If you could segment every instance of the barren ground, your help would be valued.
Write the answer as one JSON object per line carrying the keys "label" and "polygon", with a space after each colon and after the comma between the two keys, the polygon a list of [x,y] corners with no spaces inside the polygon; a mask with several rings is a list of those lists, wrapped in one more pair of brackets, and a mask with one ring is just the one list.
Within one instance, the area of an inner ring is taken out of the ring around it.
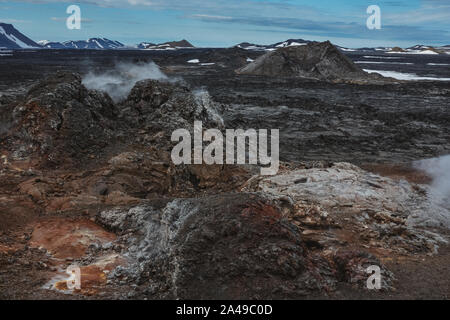
{"label": "barren ground", "polygon": [[[213,50],[194,49],[173,52],[127,51],[69,51],[18,52],[12,57],[3,57],[0,61],[0,92],[11,95],[25,92],[33,83],[58,70],[86,73],[91,70],[106,70],[119,61],[155,61],[167,75],[184,79],[192,89],[206,88],[214,101],[227,105],[223,113],[226,128],[280,128],[281,160],[296,165],[332,162],[348,162],[374,173],[397,180],[404,179],[414,184],[426,185],[432,182],[430,177],[412,167],[412,161],[450,154],[450,89],[448,82],[402,83],[381,85],[330,83],[308,80],[266,78],[236,75],[233,71],[248,57],[255,59],[260,53],[221,49]],[[183,198],[239,191],[251,173],[238,168],[222,171],[206,172],[200,167],[183,179],[192,179],[192,190],[181,185],[174,186],[170,179],[179,179],[168,167],[133,159],[125,159],[123,165],[109,164],[99,157],[80,167],[68,169],[41,168],[30,174],[28,170],[33,163],[12,162],[3,165],[0,187],[0,299],[72,299],[143,298],[149,295],[125,283],[119,285],[107,281],[107,273],[122,263],[120,256],[114,256],[121,248],[107,248],[99,255],[94,247],[109,246],[119,235],[98,223],[98,213],[109,208],[127,206],[146,200],[165,202],[169,198]],[[395,276],[394,289],[374,292],[345,283],[338,283],[336,291],[316,294],[300,298],[363,299],[448,299],[450,295],[450,245],[441,244],[436,254],[428,252],[382,254],[375,250],[380,260]],[[83,291],[76,294],[66,294],[56,290],[47,290],[50,279],[57,281],[62,270],[74,261],[83,262]],[[119,143],[109,149],[106,158],[129,151]],[[424,73],[422,57],[404,57],[418,62],[411,72]],[[187,60],[196,58],[216,65],[205,66],[186,64]],[[432,229],[448,239],[450,235],[447,229]],[[352,243],[358,250],[364,248],[362,243]],[[449,70],[439,69],[434,74],[442,75]],[[354,53],[351,58],[358,60],[363,54]],[[435,62],[443,62],[441,57],[430,57]],[[134,295],[127,296],[133,289]]]}

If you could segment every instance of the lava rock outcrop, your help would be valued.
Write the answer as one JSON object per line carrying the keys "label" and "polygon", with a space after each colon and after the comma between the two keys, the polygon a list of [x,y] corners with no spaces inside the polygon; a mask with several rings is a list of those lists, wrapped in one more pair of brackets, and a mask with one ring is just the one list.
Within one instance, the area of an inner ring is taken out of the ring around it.
{"label": "lava rock outcrop", "polygon": [[[258,193],[235,193],[192,199],[176,199],[172,201],[144,204],[127,209],[117,208],[101,212],[97,217],[97,222],[121,235],[122,240],[128,243],[129,249],[125,255],[129,260],[128,266],[119,266],[109,275],[109,279],[118,285],[130,283],[138,284],[131,296],[161,299],[249,299],[298,298],[321,292],[331,292],[339,281],[363,285],[366,278],[365,268],[371,264],[382,265],[373,255],[357,250],[336,250],[327,254],[321,251],[315,251],[302,235],[298,227],[287,219],[293,208],[288,203]],[[388,287],[393,275],[384,269],[384,286]]]}
{"label": "lava rock outcrop", "polygon": [[[173,130],[181,128],[192,129],[195,120],[203,121],[204,127],[222,128],[221,106],[213,102],[206,91],[192,91],[183,85],[151,80],[144,80],[137,83],[126,100],[122,103],[115,104],[105,92],[84,88],[80,75],[61,72],[51,76],[32,87],[25,96],[1,104],[0,131],[0,144],[4,150],[8,150],[8,158],[15,161],[25,161],[31,163],[36,167],[49,167],[58,168],[78,165],[103,156],[107,153],[112,154],[127,150],[134,144],[144,146],[159,144],[167,149],[170,147],[170,136]],[[135,140],[130,140],[130,136],[134,136]]]}
{"label": "lava rock outcrop", "polygon": [[220,114],[221,106],[213,102],[206,91],[192,91],[183,85],[166,82],[161,82],[154,80],[143,80],[136,83],[123,105],[121,109],[121,115],[131,126],[137,126],[154,131],[161,130],[171,134],[172,131],[181,128],[192,128],[195,120],[202,121],[205,127],[223,128],[223,120]]}
{"label": "lava rock outcrop", "polygon": [[313,42],[303,46],[295,46],[282,48],[269,52],[247,65],[237,70],[237,74],[256,75],[261,75],[275,77],[298,77],[311,78],[323,80],[358,80],[371,78],[372,76],[365,72],[344,55],[332,44],[328,41],[319,43]]}
{"label": "lava rock outcrop", "polygon": [[47,78],[31,88],[23,98],[15,101],[4,107],[3,126],[8,126],[8,130],[4,130],[1,139],[2,148],[9,150],[11,160],[32,160],[40,165],[57,166],[65,164],[75,164],[77,159],[100,153],[112,138],[117,127],[117,108],[107,94],[99,91],[89,91],[81,83],[81,79],[77,74],[63,73],[58,73]]}

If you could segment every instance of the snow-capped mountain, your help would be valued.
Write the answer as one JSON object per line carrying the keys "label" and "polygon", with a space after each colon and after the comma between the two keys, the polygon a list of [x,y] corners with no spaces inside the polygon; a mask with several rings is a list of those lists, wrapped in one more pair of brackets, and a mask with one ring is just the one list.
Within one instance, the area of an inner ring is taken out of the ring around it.
{"label": "snow-capped mountain", "polygon": [[63,44],[66,48],[79,49],[116,49],[125,47],[125,45],[117,41],[110,40],[105,38],[92,38],[85,41],[81,40],[77,41],[69,41],[63,42]]}
{"label": "snow-capped mountain", "polygon": [[415,45],[415,46],[407,48],[407,50],[427,50],[431,48],[431,47],[423,45]]}
{"label": "snow-capped mountain", "polygon": [[422,45],[415,45],[415,46],[407,48],[401,48],[397,47],[391,48],[386,52],[389,53],[395,53],[414,54],[423,54],[432,55],[445,54],[445,50],[441,49],[437,47]]}
{"label": "snow-capped mountain", "polygon": [[[424,54],[431,55],[446,54],[450,54],[450,45],[437,47],[422,45],[416,45],[412,47],[407,48],[393,47],[377,47],[373,48],[367,47],[354,49],[352,48],[348,48],[336,45],[338,49],[344,52],[353,52],[362,51],[376,53],[374,52],[393,54]],[[233,47],[244,49],[246,50],[259,51],[271,51],[275,50],[279,48],[293,46],[299,46],[307,44],[313,41],[299,39],[291,39],[284,41],[269,45],[262,45],[246,42],[241,43]]]}
{"label": "snow-capped mountain", "polygon": [[73,41],[73,40],[62,42],[52,42],[45,40],[39,41],[43,48],[54,49],[113,49],[117,49],[124,48],[125,45],[117,41],[110,40],[105,38],[91,38],[87,40],[83,40]]}
{"label": "snow-capped mountain", "polygon": [[64,49],[66,48],[62,43],[58,42],[54,42],[47,40],[40,40],[42,41],[38,41],[38,44],[42,46],[43,48],[60,49]]}
{"label": "snow-capped mountain", "polygon": [[436,47],[424,45],[419,44],[408,48],[402,48],[397,46],[395,47],[388,47],[366,48],[360,48],[356,51],[376,51],[391,54],[416,54],[433,55],[437,55],[441,54],[450,53],[450,47],[443,46],[441,47]]}
{"label": "snow-capped mountain", "polygon": [[141,49],[154,50],[171,50],[189,48],[194,48],[194,47],[191,43],[186,40],[182,39],[184,40],[167,42],[160,44],[156,44],[148,42],[143,42],[137,45],[137,48]]}
{"label": "snow-capped mountain", "polygon": [[298,46],[305,45],[311,42],[311,41],[300,39],[288,39],[288,40],[281,42],[276,43],[270,46],[270,47],[274,48],[278,48],[294,46]]}
{"label": "snow-capped mountain", "polygon": [[147,48],[156,46],[156,44],[148,42],[142,42],[138,44],[137,47],[139,49],[145,49]]}
{"label": "snow-capped mountain", "polygon": [[305,45],[311,41],[300,39],[287,39],[289,40],[268,45],[261,45],[245,42],[239,44],[234,47],[241,48],[246,50],[263,51],[272,51],[283,47],[298,46]]}
{"label": "snow-capped mountain", "polygon": [[239,44],[235,46],[235,47],[247,50],[263,51],[267,50],[270,46],[261,45],[245,42],[243,42]]}
{"label": "snow-capped mountain", "polygon": [[0,23],[0,47],[11,49],[34,48],[38,48],[41,46],[24,35],[16,29],[12,24]]}

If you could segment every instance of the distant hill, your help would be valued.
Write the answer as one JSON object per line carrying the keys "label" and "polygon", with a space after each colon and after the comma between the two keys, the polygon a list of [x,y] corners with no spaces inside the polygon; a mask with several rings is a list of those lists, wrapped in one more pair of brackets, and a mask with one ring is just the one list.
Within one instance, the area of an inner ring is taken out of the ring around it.
{"label": "distant hill", "polygon": [[249,64],[237,70],[237,74],[259,75],[279,77],[297,77],[312,78],[326,80],[335,80],[348,79],[353,80],[366,79],[370,76],[356,65],[335,46],[328,41],[324,42],[312,42],[302,46],[287,46],[265,54]]}

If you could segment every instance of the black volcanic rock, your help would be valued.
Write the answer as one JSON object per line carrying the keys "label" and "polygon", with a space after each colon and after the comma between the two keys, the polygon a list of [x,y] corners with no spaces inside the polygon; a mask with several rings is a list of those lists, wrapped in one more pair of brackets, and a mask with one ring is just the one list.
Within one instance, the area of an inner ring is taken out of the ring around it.
{"label": "black volcanic rock", "polygon": [[222,107],[211,100],[209,94],[205,91],[201,91],[193,92],[188,88],[180,84],[150,80],[143,80],[136,83],[131,91],[127,99],[121,107],[121,112],[122,116],[130,126],[134,127],[138,126],[151,129],[155,131],[161,130],[169,134],[174,130],[180,128],[191,128],[195,120],[203,121],[204,127],[219,127],[223,126],[223,121],[220,115]]}
{"label": "black volcanic rock", "polygon": [[98,91],[89,91],[81,83],[81,79],[78,75],[69,73],[57,73],[40,82],[29,90],[25,97],[3,108],[4,116],[1,120],[9,127],[0,137],[0,143],[5,150],[9,150],[12,159],[21,160],[34,160],[40,165],[49,166],[74,165],[80,160],[94,154],[98,154],[111,140],[117,127],[117,110],[110,97],[105,93]]}
{"label": "black volcanic rock", "polygon": [[190,48],[194,47],[191,43],[184,39],[179,41],[174,41],[163,43],[163,45],[166,44],[171,46],[172,47],[184,47],[182,48],[192,47]]}
{"label": "black volcanic rock", "polygon": [[[129,239],[130,250],[127,254],[130,263],[126,266],[115,269],[109,277],[112,281],[122,281],[137,284],[145,297],[153,299],[271,299],[301,298],[322,291],[331,291],[339,281],[365,284],[365,268],[356,266],[381,265],[374,256],[363,252],[336,250],[326,258],[318,254],[293,223],[285,218],[287,212],[294,211],[288,204],[260,193],[231,193],[192,199],[176,199],[165,203],[155,201],[127,209],[116,208],[98,213],[97,222]],[[383,281],[390,282],[390,277],[385,277]]]}
{"label": "black volcanic rock", "polygon": [[34,48],[38,48],[41,46],[24,35],[15,28],[12,24],[0,23],[0,47],[9,49]]}
{"label": "black volcanic rock", "polygon": [[355,79],[364,79],[369,78],[369,75],[356,65],[333,45],[328,41],[323,43],[314,42],[306,45],[286,47],[267,53],[248,65],[241,68],[236,71],[239,74],[292,77],[299,77],[312,78],[324,80]]}
{"label": "black volcanic rock", "polygon": [[[222,128],[223,120],[220,114],[221,106],[212,101],[206,91],[192,91],[183,85],[151,80],[138,81],[126,100],[120,104],[115,104],[106,92],[86,89],[79,75],[65,72],[60,72],[48,77],[31,88],[26,95],[11,101],[0,99],[0,146],[9,152],[12,160],[27,160],[36,162],[38,166],[53,167],[63,167],[88,162],[92,155],[103,155],[106,148],[121,141],[126,145],[133,143],[127,138],[142,129],[154,133],[164,131],[169,139],[173,130],[180,128],[192,129],[194,120],[202,120],[205,127]],[[168,145],[168,140],[161,138],[161,144]]]}

